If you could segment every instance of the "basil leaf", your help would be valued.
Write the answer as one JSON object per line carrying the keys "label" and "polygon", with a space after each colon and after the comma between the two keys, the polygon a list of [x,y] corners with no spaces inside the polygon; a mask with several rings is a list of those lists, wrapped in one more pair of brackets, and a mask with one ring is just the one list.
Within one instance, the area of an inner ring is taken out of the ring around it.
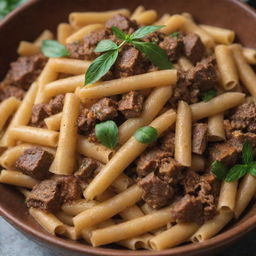
{"label": "basil leaf", "polygon": [[85,85],[91,84],[97,81],[107,73],[115,62],[117,58],[118,54],[118,50],[113,50],[105,53],[94,60],[90,65],[86,73],[85,78]]}
{"label": "basil leaf", "polygon": [[229,170],[229,171],[225,179],[226,182],[232,182],[238,180],[242,177],[247,173],[247,165],[243,165],[239,164],[234,166]]}
{"label": "basil leaf", "polygon": [[137,141],[142,143],[145,144],[149,144],[153,142],[157,139],[158,134],[156,129],[150,126],[145,126],[140,128],[135,132],[134,136]]}
{"label": "basil leaf", "polygon": [[253,150],[251,144],[247,139],[243,144],[242,155],[242,160],[244,164],[248,164],[252,162],[253,160]]}
{"label": "basil leaf", "polygon": [[111,149],[113,149],[117,146],[118,142],[118,128],[114,121],[109,120],[98,124],[95,127],[95,131],[97,139],[102,143],[100,144],[102,144]]}
{"label": "basil leaf", "polygon": [[214,89],[210,89],[212,90],[209,90],[203,93],[201,98],[202,98],[203,101],[206,102],[217,96],[217,91]]}
{"label": "basil leaf", "polygon": [[129,36],[130,35],[125,34],[123,31],[118,28],[114,26],[110,29],[112,29],[112,31],[116,37],[122,40],[126,40]]}
{"label": "basil leaf", "polygon": [[217,160],[215,160],[211,165],[211,172],[215,175],[217,179],[222,180],[224,180],[227,174],[227,170],[226,166],[219,161]]}
{"label": "basil leaf", "polygon": [[6,15],[18,6],[26,2],[26,0],[0,0],[0,19],[4,18]]}
{"label": "basil leaf", "polygon": [[148,42],[146,42],[132,41],[131,43],[140,51],[145,55],[145,57],[149,59],[153,64],[161,69],[170,69],[174,67],[168,58],[168,57],[165,51],[156,44]]}
{"label": "basil leaf", "polygon": [[60,57],[67,56],[69,55],[69,51],[67,50],[66,46],[65,46],[54,40],[43,40],[41,45],[41,49],[43,53],[46,57]]}
{"label": "basil leaf", "polygon": [[254,162],[250,164],[249,164],[247,172],[252,175],[255,176],[256,176],[256,163]]}
{"label": "basil leaf", "polygon": [[111,40],[104,40],[100,41],[95,49],[95,52],[105,52],[110,50],[114,50],[118,49],[118,47],[116,43],[115,43]]}
{"label": "basil leaf", "polygon": [[146,26],[142,27],[137,30],[132,34],[131,33],[130,39],[132,40],[136,39],[140,39],[160,29],[166,26],[159,26],[161,25],[157,26]]}
{"label": "basil leaf", "polygon": [[180,34],[180,32],[174,32],[169,35],[172,37],[178,37]]}

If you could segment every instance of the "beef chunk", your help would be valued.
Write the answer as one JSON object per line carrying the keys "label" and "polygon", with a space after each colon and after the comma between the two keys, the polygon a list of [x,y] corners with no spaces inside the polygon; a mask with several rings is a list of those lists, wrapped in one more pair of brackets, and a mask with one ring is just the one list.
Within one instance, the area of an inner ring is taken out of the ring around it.
{"label": "beef chunk", "polygon": [[44,125],[44,119],[49,116],[48,115],[46,108],[47,108],[47,104],[43,103],[41,103],[33,105],[32,109],[32,113],[31,122],[34,126],[41,127],[45,126]]}
{"label": "beef chunk", "polygon": [[197,123],[193,125],[193,129],[192,134],[193,134],[192,139],[192,152],[197,154],[202,155],[204,152],[206,148],[207,144],[207,136],[208,128],[207,124],[201,123]]}
{"label": "beef chunk", "polygon": [[93,175],[95,170],[99,167],[99,163],[95,160],[91,158],[83,158],[80,165],[78,170],[76,171],[74,175],[80,179],[86,182],[88,181],[88,179],[92,178]]}
{"label": "beef chunk", "polygon": [[120,53],[116,62],[114,68],[115,77],[119,78],[120,77],[126,77],[138,74],[144,73],[145,71],[145,65],[146,67],[144,59],[141,54],[136,48],[132,47],[125,47]]}
{"label": "beef chunk", "polygon": [[128,18],[123,15],[119,14],[116,14],[106,22],[106,28],[110,29],[114,26],[120,29],[121,30],[131,33],[138,28],[136,21],[132,21]]}
{"label": "beef chunk", "polygon": [[182,169],[183,171],[183,166],[171,157],[169,157],[161,159],[159,166],[158,175],[161,179],[169,183],[174,184],[178,184],[181,180],[183,178],[183,174]]}
{"label": "beef chunk", "polygon": [[183,46],[183,41],[182,37],[178,36],[179,37],[174,37],[168,36],[170,37],[165,37],[165,38],[159,45],[161,48],[165,50],[168,56],[171,61],[175,61],[179,59],[179,58],[182,54],[183,53],[183,49],[184,45]]}
{"label": "beef chunk", "polygon": [[137,167],[136,169],[138,176],[145,176],[151,172],[153,172],[159,167],[161,159],[162,159],[173,156],[168,152],[160,149],[155,148],[148,151],[145,151],[140,157],[137,162]]}
{"label": "beef chunk", "polygon": [[175,141],[175,133],[171,131],[170,131],[166,134],[161,138],[160,137],[160,141],[161,149],[162,149],[169,152],[172,156],[174,155]]}
{"label": "beef chunk", "polygon": [[96,118],[101,121],[109,120],[113,119],[118,115],[117,110],[117,103],[113,100],[109,98],[105,97],[97,102],[98,103],[93,104],[91,108],[91,111]]}
{"label": "beef chunk", "polygon": [[218,82],[218,78],[216,68],[216,60],[212,57],[208,57],[200,62],[193,68],[189,71],[188,78],[190,81],[200,89],[200,91],[206,91],[213,88]]}
{"label": "beef chunk", "polygon": [[203,58],[203,57],[205,53],[205,48],[200,38],[197,34],[191,33],[190,33],[183,38],[185,54],[188,58],[194,65]]}
{"label": "beef chunk", "polygon": [[23,155],[22,155],[16,160],[15,164],[15,168],[23,172],[23,173],[32,177],[39,180],[42,180],[48,177],[50,173],[48,171],[53,160],[53,155],[39,147],[34,147],[28,149],[24,151]]}
{"label": "beef chunk", "polygon": [[25,90],[27,90],[29,87],[36,79],[41,72],[45,64],[46,64],[47,58],[45,57],[41,54],[37,54],[37,55],[30,56],[20,57],[15,62],[11,63],[11,67],[5,78],[4,82],[5,84],[19,87]]}
{"label": "beef chunk", "polygon": [[124,116],[128,119],[128,118],[132,118],[140,116],[141,113],[143,108],[143,100],[144,98],[142,94],[138,92],[134,91],[130,91],[129,93],[123,95],[121,101],[119,101],[118,108],[119,112],[120,110]]}
{"label": "beef chunk", "polygon": [[88,109],[83,109],[78,118],[78,120],[77,122],[79,131],[83,133],[88,133],[94,126],[96,122],[96,118],[94,114]]}
{"label": "beef chunk", "polygon": [[61,185],[57,182],[53,180],[45,180],[40,183],[34,186],[32,190],[27,199],[27,205],[28,207],[39,208],[42,210],[49,212],[56,212],[60,210],[62,200],[61,197]]}
{"label": "beef chunk", "polygon": [[57,114],[61,112],[63,108],[65,95],[63,94],[59,94],[61,95],[58,95],[52,99],[50,101],[46,108],[48,115],[52,115]]}
{"label": "beef chunk", "polygon": [[1,102],[6,99],[10,97],[14,97],[20,100],[22,100],[25,94],[25,91],[23,89],[13,86],[2,87],[4,86],[0,87],[0,102]]}
{"label": "beef chunk", "polygon": [[227,166],[232,166],[237,162],[238,156],[238,151],[236,147],[227,142],[222,142],[224,143],[216,143],[212,145],[209,149],[209,153],[210,161],[212,162],[216,160],[220,161],[221,162]]}
{"label": "beef chunk", "polygon": [[253,103],[245,103],[237,107],[234,112],[231,116],[230,119],[231,123],[231,127],[234,129],[256,133],[256,103],[252,102]]}
{"label": "beef chunk", "polygon": [[232,132],[234,129],[233,129],[229,120],[225,120],[223,121],[225,133],[226,138],[229,139],[231,138]]}
{"label": "beef chunk", "polygon": [[143,190],[143,194],[142,197],[145,202],[151,207],[155,209],[157,209],[167,205],[171,202],[172,198],[173,198],[174,192],[173,188],[166,182],[163,181],[156,176],[155,177],[154,173],[151,173],[148,175],[139,182],[139,186],[141,186]]}
{"label": "beef chunk", "polygon": [[54,180],[58,182],[61,186],[61,197],[62,203],[69,202],[75,200],[80,199],[82,194],[81,188],[77,179],[77,178],[71,175],[66,176],[64,175],[59,175],[54,177]]}

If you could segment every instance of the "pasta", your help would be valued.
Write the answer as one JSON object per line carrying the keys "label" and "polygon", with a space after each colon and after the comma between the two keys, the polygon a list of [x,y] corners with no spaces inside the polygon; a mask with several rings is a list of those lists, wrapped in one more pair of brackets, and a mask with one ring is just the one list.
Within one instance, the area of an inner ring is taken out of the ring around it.
{"label": "pasta", "polygon": [[256,125],[256,74],[252,65],[256,64],[256,50],[245,45],[234,44],[235,30],[197,23],[190,13],[164,13],[160,17],[156,10],[138,6],[133,12],[125,8],[101,12],[70,12],[68,19],[57,26],[55,34],[46,29],[33,41],[22,40],[17,50],[19,57],[14,61],[0,85],[0,167],[0,184],[11,185],[25,196],[28,212],[42,228],[53,235],[93,246],[103,246],[115,243],[130,250],[163,250],[191,242],[196,243],[210,239],[220,232],[228,223],[238,218],[246,211],[256,194],[256,177],[253,167],[254,160]]}

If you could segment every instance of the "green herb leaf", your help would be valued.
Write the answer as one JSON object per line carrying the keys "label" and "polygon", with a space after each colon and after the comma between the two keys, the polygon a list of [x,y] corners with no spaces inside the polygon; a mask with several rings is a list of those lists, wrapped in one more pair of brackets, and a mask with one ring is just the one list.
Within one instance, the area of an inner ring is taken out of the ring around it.
{"label": "green herb leaf", "polygon": [[153,127],[149,126],[145,126],[140,128],[135,132],[134,136],[137,141],[145,144],[149,144],[153,142],[157,139],[158,133],[157,135],[157,130]]}
{"label": "green herb leaf", "polygon": [[13,10],[18,6],[23,3],[27,1],[25,0],[0,0],[0,19],[4,18],[7,14]]}
{"label": "green herb leaf", "polygon": [[118,142],[118,128],[114,121],[109,120],[98,124],[95,127],[95,131],[97,139],[102,143],[100,144],[102,144],[111,149],[113,149],[117,146]]}
{"label": "green herb leaf", "polygon": [[168,57],[165,51],[156,44],[148,42],[146,42],[132,41],[131,43],[140,51],[145,55],[145,57],[149,59],[153,64],[161,69],[170,69],[174,67],[168,58]]}
{"label": "green herb leaf", "polygon": [[253,160],[253,150],[250,142],[246,140],[243,144],[242,155],[242,159],[244,164],[248,164],[252,162]]}
{"label": "green herb leaf", "polygon": [[212,90],[209,90],[203,93],[202,95],[202,99],[205,103],[206,102],[217,96],[217,91],[214,89],[210,89]]}
{"label": "green herb leaf", "polygon": [[233,166],[229,171],[225,179],[226,182],[232,182],[238,180],[242,177],[247,173],[248,166],[247,165],[243,165],[240,164]]}
{"label": "green herb leaf", "polygon": [[253,162],[248,165],[248,169],[247,172],[252,175],[255,176],[256,176],[256,162]]}
{"label": "green herb leaf", "polygon": [[91,84],[97,81],[107,73],[115,62],[117,58],[118,54],[118,50],[113,50],[105,53],[94,60],[90,65],[86,73],[85,78],[85,85]]}
{"label": "green herb leaf", "polygon": [[130,35],[125,34],[123,31],[118,28],[114,26],[110,29],[112,29],[112,31],[116,37],[122,40],[126,40],[129,36]]}
{"label": "green herb leaf", "polygon": [[68,56],[69,54],[69,52],[65,46],[54,40],[43,40],[42,42],[41,49],[44,55],[48,57],[59,57]]}
{"label": "green herb leaf", "polygon": [[160,29],[164,27],[166,27],[161,25],[162,26],[146,26],[142,27],[137,30],[132,34],[131,34],[130,38],[131,40],[140,39]]}
{"label": "green herb leaf", "polygon": [[100,41],[95,49],[95,52],[105,52],[110,50],[114,50],[118,49],[118,45],[111,40],[104,40]]}
{"label": "green herb leaf", "polygon": [[219,161],[217,160],[215,160],[211,165],[211,172],[215,175],[217,179],[222,180],[224,180],[227,174],[227,170],[226,166]]}
{"label": "green herb leaf", "polygon": [[178,37],[180,34],[180,32],[174,32],[169,35],[172,37]]}

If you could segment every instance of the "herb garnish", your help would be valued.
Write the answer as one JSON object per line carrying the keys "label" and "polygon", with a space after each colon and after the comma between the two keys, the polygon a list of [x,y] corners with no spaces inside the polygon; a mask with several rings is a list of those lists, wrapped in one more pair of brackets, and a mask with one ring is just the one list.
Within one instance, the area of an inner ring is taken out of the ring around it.
{"label": "herb garnish", "polygon": [[25,3],[26,0],[1,0],[0,3],[0,19],[4,18],[7,14],[13,10],[19,5],[23,3]]}
{"label": "herb garnish", "polygon": [[211,172],[212,171],[219,180],[224,180],[227,182],[232,182],[238,180],[248,173],[254,176],[256,176],[256,162],[253,161],[253,150],[251,145],[249,141],[245,141],[243,145],[242,154],[242,160],[243,164],[238,164],[234,165],[231,169],[228,170],[226,166],[220,162],[218,161],[214,161],[211,166],[212,168]]}
{"label": "herb garnish", "polygon": [[95,129],[96,136],[97,138],[101,143],[102,144],[111,149],[113,149],[117,146],[118,142],[118,128],[115,122],[110,120],[103,122],[96,124]]}
{"label": "herb garnish", "polygon": [[172,64],[169,60],[167,55],[165,51],[156,44],[152,42],[146,42],[139,40],[144,37],[160,29],[165,26],[145,26],[140,28],[130,35],[125,33],[117,27],[112,27],[112,31],[116,37],[123,41],[118,45],[110,40],[103,40],[99,42],[94,52],[106,52],[94,60],[89,67],[86,73],[85,78],[85,85],[91,84],[97,81],[107,73],[115,62],[118,56],[119,51],[123,45],[128,44],[132,45],[145,55],[153,64],[157,66],[161,69],[172,69]]}
{"label": "herb garnish", "polygon": [[70,54],[68,50],[65,46],[54,40],[43,40],[41,45],[41,49],[43,53],[46,57],[60,57],[69,56]]}
{"label": "herb garnish", "polygon": [[204,102],[206,102],[217,96],[217,92],[216,89],[211,89],[203,93],[201,97]]}
{"label": "herb garnish", "polygon": [[180,32],[176,31],[178,32],[174,32],[169,35],[172,37],[178,37],[180,34]]}
{"label": "herb garnish", "polygon": [[149,126],[145,126],[140,128],[135,132],[134,136],[137,141],[142,143],[145,144],[149,144],[153,142],[157,139],[158,133],[157,135],[157,130],[153,127]]}

